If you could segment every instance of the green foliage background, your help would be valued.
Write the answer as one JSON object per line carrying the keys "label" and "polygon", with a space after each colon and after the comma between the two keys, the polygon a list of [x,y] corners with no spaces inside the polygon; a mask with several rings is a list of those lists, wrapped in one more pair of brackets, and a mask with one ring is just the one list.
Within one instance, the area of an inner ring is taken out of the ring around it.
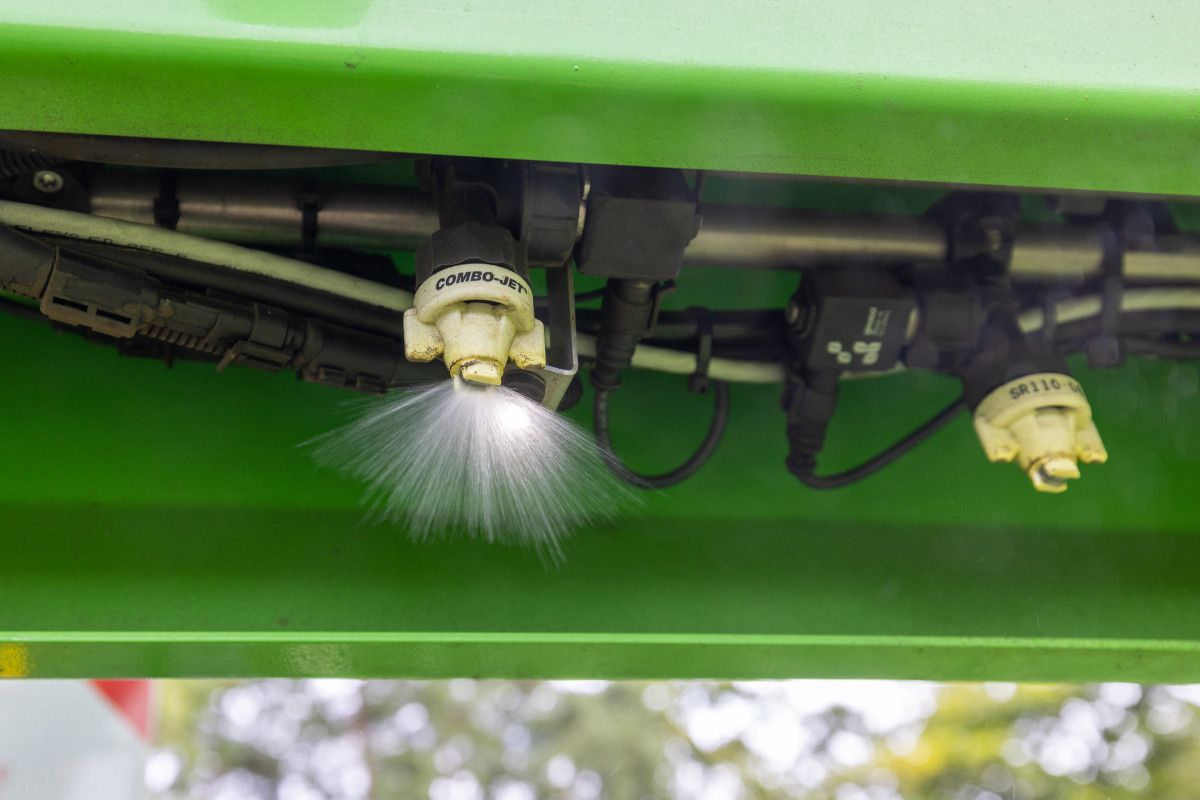
{"label": "green foliage background", "polygon": [[478,681],[276,681],[242,683],[174,682],[160,684],[160,749],[152,758],[148,778],[158,798],[266,798],[292,800],[428,797],[432,800],[527,800],[531,798],[769,798],[785,796],[856,800],[895,798],[973,800],[1121,800],[1138,797],[1194,799],[1200,786],[1200,690],[1192,687],[1140,687],[1132,684],[1070,685],[954,684],[945,686],[881,682],[646,683]]}

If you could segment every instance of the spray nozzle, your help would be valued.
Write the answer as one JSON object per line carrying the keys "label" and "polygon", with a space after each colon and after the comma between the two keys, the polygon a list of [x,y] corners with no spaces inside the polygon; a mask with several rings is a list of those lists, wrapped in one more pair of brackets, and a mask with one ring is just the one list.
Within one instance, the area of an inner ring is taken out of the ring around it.
{"label": "spray nozzle", "polygon": [[422,283],[415,295],[413,308],[404,313],[405,354],[410,361],[428,361],[441,356],[452,375],[477,384],[500,385],[509,360],[522,369],[545,366],[546,358],[543,324],[534,317],[532,295],[529,284],[514,271],[491,264],[467,263],[443,270]]}
{"label": "spray nozzle", "polygon": [[1092,418],[1090,406],[1079,383],[1065,374],[1038,373],[1013,380],[995,389],[980,403],[975,412],[975,429],[990,461],[1015,461],[1030,478],[1035,489],[1042,492],[1058,493],[1067,490],[1067,481],[1081,476],[1076,462],[1103,463],[1108,457]]}
{"label": "spray nozzle", "polygon": [[532,291],[526,277],[524,247],[504,228],[473,223],[468,223],[435,232],[427,245],[417,252],[418,287],[411,307],[404,315],[405,354],[409,361],[425,362],[442,357],[451,375],[475,383],[500,386],[509,360],[520,369],[546,366],[545,334],[542,323],[535,318]]}

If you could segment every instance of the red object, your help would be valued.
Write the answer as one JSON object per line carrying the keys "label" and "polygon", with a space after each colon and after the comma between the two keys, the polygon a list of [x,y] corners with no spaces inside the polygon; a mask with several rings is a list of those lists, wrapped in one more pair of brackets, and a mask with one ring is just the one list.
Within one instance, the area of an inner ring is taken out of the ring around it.
{"label": "red object", "polygon": [[150,702],[151,682],[147,680],[96,680],[91,682],[94,687],[133,728],[143,740],[150,740]]}

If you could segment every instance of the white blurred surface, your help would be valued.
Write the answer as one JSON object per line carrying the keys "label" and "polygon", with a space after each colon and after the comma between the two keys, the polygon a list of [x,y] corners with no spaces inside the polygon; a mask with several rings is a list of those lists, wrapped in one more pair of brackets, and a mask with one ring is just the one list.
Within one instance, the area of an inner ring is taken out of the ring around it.
{"label": "white blurred surface", "polygon": [[146,796],[144,775],[148,749],[132,725],[87,681],[0,681],[0,800],[138,800]]}

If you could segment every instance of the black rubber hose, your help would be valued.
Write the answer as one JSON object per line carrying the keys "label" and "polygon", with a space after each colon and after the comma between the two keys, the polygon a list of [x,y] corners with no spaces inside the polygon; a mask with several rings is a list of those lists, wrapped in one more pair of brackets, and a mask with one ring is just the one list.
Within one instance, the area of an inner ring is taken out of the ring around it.
{"label": "black rubber hose", "polygon": [[667,472],[654,475],[644,475],[631,470],[613,450],[609,428],[609,390],[597,390],[594,395],[593,410],[593,422],[595,438],[608,467],[620,479],[635,486],[648,489],[660,489],[670,487],[694,475],[708,461],[719,445],[727,425],[730,409],[730,390],[727,382],[714,380],[709,383],[714,396],[713,416],[708,430],[698,449],[679,466]]}

